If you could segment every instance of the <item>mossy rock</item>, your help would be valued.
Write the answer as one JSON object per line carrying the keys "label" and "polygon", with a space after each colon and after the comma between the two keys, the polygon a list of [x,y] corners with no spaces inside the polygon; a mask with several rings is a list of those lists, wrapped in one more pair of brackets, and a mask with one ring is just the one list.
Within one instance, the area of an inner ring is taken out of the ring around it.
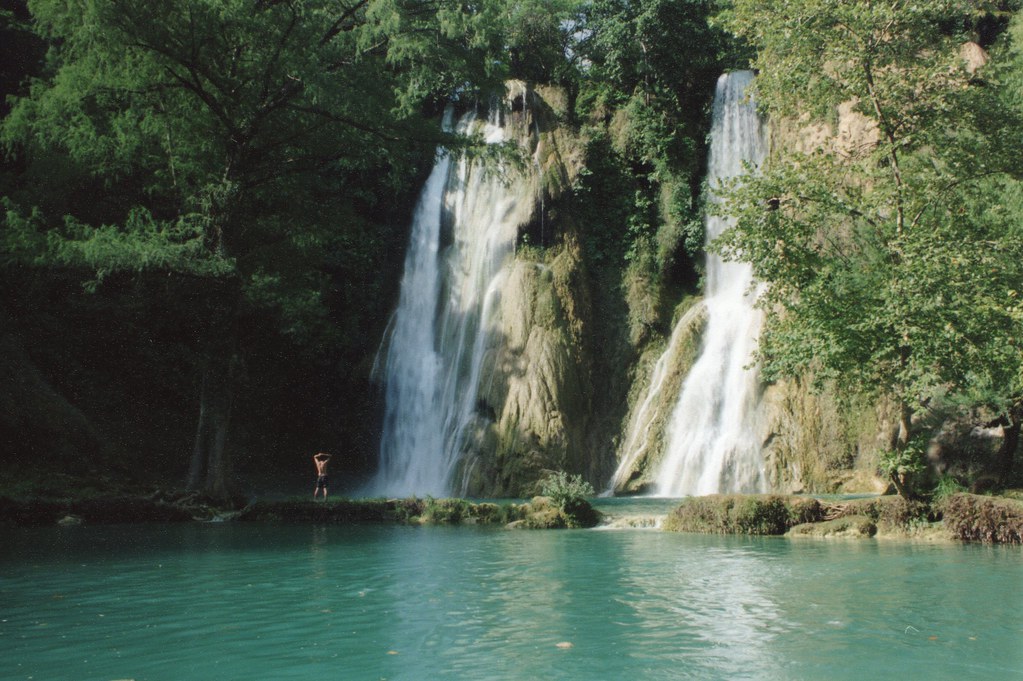
{"label": "mossy rock", "polygon": [[930,507],[924,502],[906,499],[896,494],[877,497],[864,498],[840,502],[828,502],[823,505],[826,517],[833,518],[862,515],[869,517],[880,529],[905,529],[913,522],[928,518]]}
{"label": "mossy rock", "polygon": [[593,508],[591,504],[584,499],[573,499],[562,508],[549,498],[539,496],[533,498],[529,503],[520,507],[524,517],[508,524],[508,528],[519,529],[552,529],[585,528],[593,527],[600,523],[601,514]]}
{"label": "mossy rock", "polygon": [[446,498],[438,499],[428,498],[425,503],[424,510],[419,519],[423,524],[458,524],[472,517],[470,502],[463,499],[453,498]]}
{"label": "mossy rock", "polygon": [[786,534],[791,537],[811,537],[830,538],[835,537],[858,538],[870,538],[876,535],[877,527],[874,521],[866,515],[853,515],[826,521],[806,523],[793,526]]}
{"label": "mossy rock", "polygon": [[663,525],[665,531],[728,534],[769,535],[782,535],[792,526],[821,519],[821,505],[816,499],[794,496],[721,494],[687,498],[668,515]]}
{"label": "mossy rock", "polygon": [[71,517],[80,519],[83,523],[99,524],[150,522],[178,522],[191,521],[195,518],[190,510],[176,504],[139,497],[94,498],[69,501],[65,500],[45,500],[41,499],[17,500],[5,497],[0,499],[0,518],[18,525],[47,525],[56,524],[64,518]]}
{"label": "mossy rock", "polygon": [[988,543],[1005,543],[1018,544],[1023,543],[1023,501],[1001,497],[989,497],[963,493],[951,495],[942,501],[936,506],[943,516],[945,526],[955,538],[965,541],[976,541]]}
{"label": "mossy rock", "polygon": [[257,502],[242,510],[235,518],[241,521],[282,521],[332,523],[375,522],[390,520],[395,517],[395,502],[380,499],[356,500],[341,499],[324,502],[306,501]]}

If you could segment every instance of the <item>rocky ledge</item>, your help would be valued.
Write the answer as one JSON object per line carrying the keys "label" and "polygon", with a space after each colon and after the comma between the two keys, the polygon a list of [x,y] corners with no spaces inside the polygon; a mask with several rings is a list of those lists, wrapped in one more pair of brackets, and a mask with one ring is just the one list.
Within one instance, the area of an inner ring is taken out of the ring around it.
{"label": "rocky ledge", "polygon": [[547,529],[592,527],[600,521],[600,515],[587,501],[579,499],[562,507],[544,497],[537,497],[529,502],[500,504],[459,499],[339,499],[322,502],[306,500],[261,501],[245,504],[239,500],[218,501],[196,495],[160,493],[146,496],[118,496],[83,499],[53,499],[0,497],[0,521],[25,526],[204,521],[349,523],[392,522],[411,524],[478,524],[530,529]]}
{"label": "rocky ledge", "polygon": [[1023,501],[1013,498],[984,496],[961,493],[933,501],[908,500],[898,496],[884,496],[836,501],[799,496],[764,495],[713,495],[686,499],[670,513],[662,526],[667,531],[759,535],[783,535],[791,537],[914,538],[933,540],[939,539],[1017,544],[1023,543]]}

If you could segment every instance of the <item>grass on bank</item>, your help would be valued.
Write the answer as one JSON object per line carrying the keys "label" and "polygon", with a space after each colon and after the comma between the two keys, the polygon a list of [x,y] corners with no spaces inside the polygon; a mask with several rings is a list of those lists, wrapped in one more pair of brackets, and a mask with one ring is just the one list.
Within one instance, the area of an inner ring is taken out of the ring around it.
{"label": "grass on bank", "polygon": [[922,527],[941,525],[947,538],[994,543],[1023,543],[1023,501],[1007,497],[992,497],[953,492],[930,503],[892,495],[844,501],[826,501],[800,496],[762,495],[713,495],[686,499],[670,513],[663,525],[665,531],[757,535],[874,536],[878,533],[912,536]]}

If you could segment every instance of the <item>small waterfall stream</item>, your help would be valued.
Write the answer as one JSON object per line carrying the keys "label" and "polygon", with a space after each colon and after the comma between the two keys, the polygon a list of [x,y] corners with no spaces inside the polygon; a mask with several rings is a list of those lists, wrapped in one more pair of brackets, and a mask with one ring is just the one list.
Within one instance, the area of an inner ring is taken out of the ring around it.
{"label": "small waterfall stream", "polygon": [[[422,191],[414,216],[398,304],[378,360],[377,373],[384,386],[385,411],[378,472],[366,493],[392,496],[425,495],[442,496],[462,493],[454,481],[462,456],[467,429],[476,416],[478,386],[482,382],[488,346],[494,341],[492,330],[506,264],[513,255],[518,226],[531,206],[532,194],[516,173],[483,167],[483,163],[464,156],[456,161],[447,150],[440,150],[433,170]],[[506,140],[499,107],[494,106],[487,122],[478,121],[472,112],[458,122],[458,131],[465,133],[479,125],[488,145]]]}
{"label": "small waterfall stream", "polygon": [[667,346],[655,362],[645,396],[637,408],[632,411],[625,435],[622,458],[603,496],[611,495],[625,484],[635,469],[636,463],[656,447],[654,440],[657,432],[658,420],[663,410],[664,392],[679,356],[681,341],[689,335],[685,332],[695,319],[705,313],[703,304],[698,304],[691,307],[679,320],[675,325]]}
{"label": "small waterfall stream", "polygon": [[[761,312],[754,308],[755,293],[751,293],[752,271],[747,263],[726,262],[714,254],[708,254],[705,299],[707,322],[699,357],[686,377],[667,429],[667,446],[656,479],[656,494],[664,496],[700,495],[721,492],[759,492],[766,488],[761,451],[759,420],[760,383],[757,371],[749,366],[762,320]],[[722,75],[718,82],[714,102],[708,172],[710,186],[744,173],[745,162],[757,166],[763,160],[766,145],[762,122],[746,92],[754,76],[750,71]],[[708,244],[733,223],[712,215],[706,220],[706,240]]]}

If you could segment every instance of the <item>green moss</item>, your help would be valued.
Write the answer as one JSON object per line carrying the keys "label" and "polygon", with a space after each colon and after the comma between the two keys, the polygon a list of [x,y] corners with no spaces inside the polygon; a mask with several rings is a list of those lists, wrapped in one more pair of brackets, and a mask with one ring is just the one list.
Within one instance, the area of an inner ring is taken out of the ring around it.
{"label": "green moss", "polygon": [[596,526],[601,520],[601,514],[593,508],[589,502],[580,498],[574,498],[568,503],[561,505],[549,497],[539,496],[533,498],[530,502],[519,507],[522,517],[518,520],[511,522],[510,527],[521,529],[552,529],[587,528]]}
{"label": "green moss", "polygon": [[450,498],[438,499],[427,497],[423,512],[420,517],[420,521],[427,524],[457,524],[472,516],[469,502],[463,499]]}
{"label": "green moss", "polygon": [[824,504],[825,515],[829,518],[838,518],[852,516],[866,516],[875,522],[880,529],[901,530],[908,528],[912,523],[927,519],[931,507],[920,501],[911,501],[896,495],[882,496],[852,500],[844,502],[829,502]]}
{"label": "green moss", "polygon": [[357,500],[338,499],[325,502],[317,502],[306,500],[297,501],[259,502],[252,504],[241,511],[237,519],[243,521],[287,521],[337,523],[343,523],[391,520],[395,518],[396,502],[379,499]]}
{"label": "green moss", "polygon": [[955,538],[965,541],[977,541],[989,543],[1007,543],[1018,544],[1023,543],[1023,502],[1015,499],[990,497],[968,494],[954,494],[941,501],[938,507],[943,516],[944,524]]}
{"label": "green moss", "polygon": [[840,518],[820,522],[795,525],[788,532],[788,536],[837,537],[862,537],[867,538],[875,536],[877,529],[876,523],[870,518],[866,516],[847,516]]}
{"label": "green moss", "polygon": [[771,535],[781,535],[794,525],[821,519],[821,506],[817,500],[798,497],[786,497],[775,495],[711,495],[709,496],[688,498],[669,514],[662,527],[667,531],[730,534]]}

